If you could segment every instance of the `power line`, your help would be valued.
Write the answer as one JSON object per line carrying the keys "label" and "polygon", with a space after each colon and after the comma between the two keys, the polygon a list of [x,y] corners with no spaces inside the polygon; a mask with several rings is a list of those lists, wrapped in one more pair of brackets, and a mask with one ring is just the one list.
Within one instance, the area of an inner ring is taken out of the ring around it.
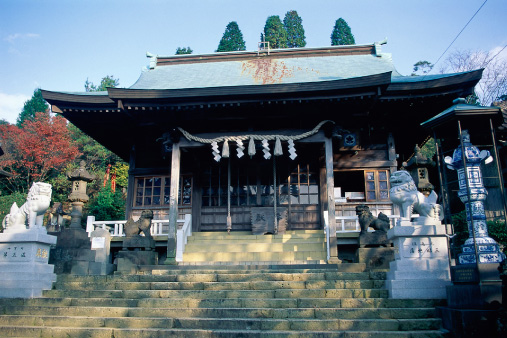
{"label": "power line", "polygon": [[490,59],[487,62],[484,66],[483,68],[486,68],[489,63],[494,59],[506,48],[507,48],[507,45],[505,45],[501,50]]}
{"label": "power line", "polygon": [[433,70],[434,68],[434,67],[446,53],[454,43],[459,37],[461,34],[466,28],[478,13],[487,2],[489,0],[485,0],[484,2],[470,19],[457,35],[454,39],[440,56],[437,60],[433,65]]}

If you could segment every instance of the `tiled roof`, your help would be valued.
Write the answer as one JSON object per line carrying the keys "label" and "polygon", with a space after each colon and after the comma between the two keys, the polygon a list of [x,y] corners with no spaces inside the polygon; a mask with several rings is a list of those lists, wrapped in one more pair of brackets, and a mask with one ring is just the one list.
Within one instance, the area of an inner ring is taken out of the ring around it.
{"label": "tiled roof", "polygon": [[[261,56],[251,53],[249,58],[236,59],[232,58],[221,61],[216,61],[208,58],[209,62],[203,61],[157,65],[143,72],[137,81],[129,89],[176,89],[255,85],[303,83],[346,79],[390,72],[395,76],[401,76],[394,67],[390,54],[381,54],[363,53],[359,55],[336,55],[337,47],[328,47],[331,51],[330,55],[319,53],[311,54],[311,50],[304,54],[299,54],[303,49],[296,50],[292,56],[289,51],[278,57],[276,54],[269,57]],[[171,60],[167,56],[165,60]],[[152,65],[157,63],[152,61]]]}

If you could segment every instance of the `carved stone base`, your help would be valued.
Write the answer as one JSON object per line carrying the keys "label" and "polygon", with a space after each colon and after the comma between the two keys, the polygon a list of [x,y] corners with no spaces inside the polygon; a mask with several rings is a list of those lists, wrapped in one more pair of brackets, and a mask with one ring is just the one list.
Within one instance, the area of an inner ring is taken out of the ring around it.
{"label": "carved stone base", "polygon": [[384,247],[391,246],[390,242],[387,238],[387,233],[382,231],[376,231],[374,232],[368,232],[360,234],[359,239],[359,245],[361,248],[370,247],[377,247],[382,246]]}
{"label": "carved stone base", "polygon": [[118,252],[117,259],[117,273],[128,274],[136,273],[138,265],[156,265],[158,262],[158,256],[157,252],[153,251],[132,251],[122,250]]}
{"label": "carved stone base", "polygon": [[147,251],[151,251],[155,249],[155,241],[151,238],[144,237],[140,236],[135,236],[133,237],[126,237],[123,242],[123,250],[130,250],[141,249]]}
{"label": "carved stone base", "polygon": [[356,263],[365,263],[367,268],[372,269],[389,269],[389,263],[394,260],[394,248],[390,247],[378,247],[374,248],[358,248],[356,252]]}
{"label": "carved stone base", "polygon": [[57,243],[55,247],[51,249],[50,263],[55,265],[55,271],[57,274],[68,273],[82,275],[88,275],[88,266],[90,262],[95,262],[95,251],[91,250],[91,241],[86,232],[82,229],[76,229],[67,228],[58,233],[54,233],[57,235]]}
{"label": "carved stone base", "polygon": [[446,286],[450,285],[450,277],[447,240],[445,236],[445,226],[440,225],[424,225],[396,226],[388,231],[388,238],[392,240],[395,246],[395,256],[396,260],[390,263],[390,271],[387,275],[386,284],[390,298],[407,299],[446,299]]}
{"label": "carved stone base", "polygon": [[56,237],[47,235],[45,228],[37,228],[14,233],[0,234],[0,254],[2,258],[0,262],[0,298],[32,298],[41,296],[43,290],[50,290],[54,281],[56,281],[56,275],[54,272],[54,266],[48,263],[50,251],[50,246],[56,244]]}

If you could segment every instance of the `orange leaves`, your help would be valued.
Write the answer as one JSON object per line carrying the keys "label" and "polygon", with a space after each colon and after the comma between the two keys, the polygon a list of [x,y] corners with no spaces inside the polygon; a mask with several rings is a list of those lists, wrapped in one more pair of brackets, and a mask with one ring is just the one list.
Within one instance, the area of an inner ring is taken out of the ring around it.
{"label": "orange leaves", "polygon": [[42,181],[47,178],[49,173],[53,170],[58,170],[64,167],[66,163],[73,160],[79,153],[77,147],[71,143],[70,135],[64,118],[60,116],[52,116],[48,113],[39,112],[35,114],[34,120],[26,120],[21,128],[14,125],[4,125],[0,126],[0,138],[3,145],[5,145],[8,156],[3,156],[0,160],[0,167],[1,165],[16,176],[11,179],[21,179],[29,185],[34,181]]}

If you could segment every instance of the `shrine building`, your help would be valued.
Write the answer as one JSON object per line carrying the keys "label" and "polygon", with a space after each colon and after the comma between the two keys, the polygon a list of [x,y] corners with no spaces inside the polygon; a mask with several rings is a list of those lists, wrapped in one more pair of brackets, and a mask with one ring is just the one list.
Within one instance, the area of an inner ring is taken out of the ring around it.
{"label": "shrine building", "polygon": [[481,76],[482,70],[459,73],[403,77],[395,68],[390,54],[382,53],[380,43],[361,45],[285,49],[163,56],[148,54],[149,65],[134,84],[127,88],[110,88],[105,92],[61,92],[42,90],[43,96],[51,105],[53,111],[60,114],[130,164],[127,199],[126,217],[139,216],[142,210],[152,209],[156,219],[169,219],[169,227],[176,227],[176,215],[192,214],[192,232],[251,231],[258,222],[265,221],[269,210],[285,214],[266,231],[274,233],[290,230],[323,230],[327,221],[330,228],[330,258],[338,258],[336,231],[340,228],[339,218],[355,215],[355,206],[366,203],[373,213],[395,214],[389,197],[389,176],[410,158],[416,144],[422,145],[430,133],[419,125],[453,105],[453,100],[470,95]]}

